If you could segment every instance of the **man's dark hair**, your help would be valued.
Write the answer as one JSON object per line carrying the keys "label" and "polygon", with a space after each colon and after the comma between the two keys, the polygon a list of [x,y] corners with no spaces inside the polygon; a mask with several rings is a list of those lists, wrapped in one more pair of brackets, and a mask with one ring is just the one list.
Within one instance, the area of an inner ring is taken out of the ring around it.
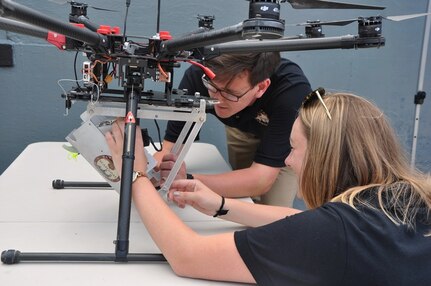
{"label": "man's dark hair", "polygon": [[249,83],[253,86],[266,79],[271,77],[278,66],[280,61],[280,52],[264,52],[262,53],[227,54],[224,54],[206,61],[205,65],[211,69],[216,75],[217,79],[226,80],[231,78],[246,70],[248,70],[250,74],[249,79]]}

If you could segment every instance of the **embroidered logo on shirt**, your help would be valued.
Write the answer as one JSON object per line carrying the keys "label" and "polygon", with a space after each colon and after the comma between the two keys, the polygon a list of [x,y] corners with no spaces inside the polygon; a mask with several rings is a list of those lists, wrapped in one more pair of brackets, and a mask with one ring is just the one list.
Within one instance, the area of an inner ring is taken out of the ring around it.
{"label": "embroidered logo on shirt", "polygon": [[259,123],[264,126],[268,126],[269,122],[269,119],[267,114],[262,110],[261,110],[257,113],[257,117],[256,115],[255,120]]}

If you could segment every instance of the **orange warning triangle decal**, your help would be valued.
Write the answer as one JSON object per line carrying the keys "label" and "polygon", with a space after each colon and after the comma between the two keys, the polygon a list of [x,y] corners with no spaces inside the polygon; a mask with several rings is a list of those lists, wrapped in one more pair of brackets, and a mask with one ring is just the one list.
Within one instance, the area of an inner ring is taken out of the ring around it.
{"label": "orange warning triangle decal", "polygon": [[129,111],[126,117],[125,122],[126,124],[131,123],[136,123],[135,117],[134,117],[132,112],[130,111]]}

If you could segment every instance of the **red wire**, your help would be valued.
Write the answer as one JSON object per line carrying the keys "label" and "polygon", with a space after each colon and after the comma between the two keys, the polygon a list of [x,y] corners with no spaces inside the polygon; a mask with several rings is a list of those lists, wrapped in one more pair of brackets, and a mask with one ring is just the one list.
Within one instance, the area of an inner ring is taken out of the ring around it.
{"label": "red wire", "polygon": [[185,61],[191,64],[195,65],[201,68],[208,77],[208,78],[212,80],[213,79],[217,76],[216,75],[212,70],[197,62],[191,60],[187,60]]}

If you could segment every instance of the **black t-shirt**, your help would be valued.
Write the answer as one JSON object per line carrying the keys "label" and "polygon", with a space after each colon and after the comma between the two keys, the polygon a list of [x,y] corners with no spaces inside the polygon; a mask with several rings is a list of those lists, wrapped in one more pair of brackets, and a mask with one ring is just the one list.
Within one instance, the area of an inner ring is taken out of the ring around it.
{"label": "black t-shirt", "polygon": [[[310,84],[301,69],[298,65],[286,59],[282,59],[280,64],[273,76],[271,76],[271,83],[269,87],[262,97],[255,101],[254,104],[248,107],[229,118],[219,118],[213,110],[207,111],[214,115],[222,122],[226,125],[236,128],[244,132],[255,134],[261,141],[255,155],[254,161],[258,163],[274,167],[285,167],[284,161],[290,151],[290,145],[289,140],[291,129],[299,108],[305,96],[311,92]],[[187,69],[179,86],[180,89],[187,89],[189,94],[194,94],[198,92],[203,96],[209,96],[207,90],[204,86],[201,79],[203,73],[201,69],[195,66],[192,66]],[[175,142],[185,122],[174,121],[170,121],[167,125],[166,133],[164,139],[171,142]]]}
{"label": "black t-shirt", "polygon": [[423,236],[431,227],[419,222],[415,231],[403,226],[397,226],[392,222],[379,210],[363,207],[357,210],[344,203],[328,203],[321,207],[289,217],[268,225],[235,233],[235,240],[236,246],[243,260],[259,285],[292,285],[299,286],[303,285],[336,286],[362,286],[431,285],[431,237]]}

